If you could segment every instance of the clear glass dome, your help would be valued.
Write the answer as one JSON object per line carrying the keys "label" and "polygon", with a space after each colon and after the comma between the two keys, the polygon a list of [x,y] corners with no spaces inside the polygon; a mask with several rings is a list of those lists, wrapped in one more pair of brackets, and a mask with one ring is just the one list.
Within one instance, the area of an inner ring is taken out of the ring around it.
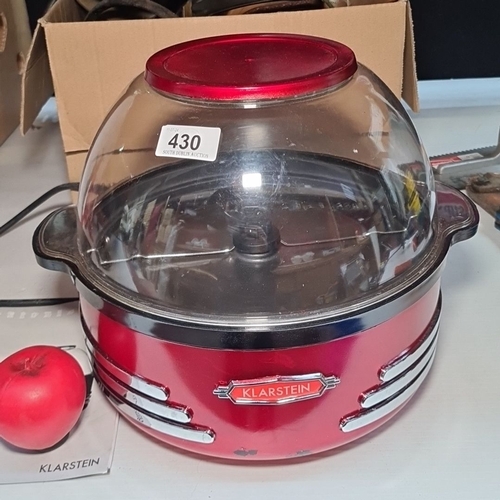
{"label": "clear glass dome", "polygon": [[377,289],[419,264],[432,237],[435,196],[429,162],[407,113],[385,84],[367,68],[357,64],[349,48],[326,40],[290,35],[244,35],[201,40],[165,49],[151,58],[146,71],[134,80],[103,123],[88,155],[79,195],[79,250],[89,264],[115,291],[160,309],[168,316],[209,324],[216,320],[227,326],[243,317],[273,324],[285,323],[292,318],[333,315],[347,304],[377,296]]}

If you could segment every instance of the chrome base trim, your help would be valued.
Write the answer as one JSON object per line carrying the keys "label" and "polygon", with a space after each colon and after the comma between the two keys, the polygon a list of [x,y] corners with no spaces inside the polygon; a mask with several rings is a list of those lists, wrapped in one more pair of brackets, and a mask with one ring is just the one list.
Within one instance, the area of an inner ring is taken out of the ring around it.
{"label": "chrome base trim", "polygon": [[379,377],[382,382],[388,382],[398,377],[412,366],[428,349],[436,340],[438,333],[441,311],[441,298],[440,296],[436,310],[431,320],[429,325],[423,335],[405,352],[380,369]]}
{"label": "chrome base trim", "polygon": [[116,366],[98,347],[82,317],[82,324],[86,336],[85,342],[94,367],[94,376],[104,394],[117,410],[137,422],[165,435],[203,444],[211,444],[215,439],[215,433],[211,429],[190,423],[192,418],[192,413],[187,407],[166,402],[169,395],[167,389],[152,384]]}
{"label": "chrome base trim", "polygon": [[376,406],[366,409],[364,409],[344,418],[340,422],[340,429],[344,432],[352,432],[375,422],[386,416],[401,406],[413,396],[425,379],[432,365],[435,355],[434,350],[431,358],[421,373],[414,379],[412,383],[393,397]]}
{"label": "chrome base trim", "polygon": [[85,335],[86,335],[85,342],[87,349],[93,359],[97,358],[98,363],[105,368],[107,372],[127,387],[131,388],[149,397],[159,401],[167,401],[169,396],[168,389],[151,383],[141,378],[126,371],[115,364],[100,350],[92,336],[85,322],[82,317],[82,324]]}
{"label": "chrome base trim", "polygon": [[151,399],[132,390],[121,383],[110,374],[94,359],[96,370],[102,384],[115,392],[122,395],[126,401],[135,405],[154,415],[170,420],[181,423],[190,423],[192,416],[188,409],[179,405],[174,405],[164,402],[159,402]]}
{"label": "chrome base trim", "polygon": [[167,436],[201,444],[210,444],[214,442],[216,437],[215,433],[212,429],[193,424],[183,424],[162,419],[139,407],[127,401],[103,384],[96,373],[96,377],[104,394],[117,410],[134,421],[155,431]]}
{"label": "chrome base trim", "polygon": [[379,377],[382,383],[362,393],[359,399],[361,409],[343,418],[340,422],[340,429],[344,432],[351,432],[371,424],[384,417],[405,403],[416,391],[420,386],[431,368],[434,359],[437,346],[441,309],[441,296],[435,311],[429,324],[421,336],[408,348],[404,352],[382,368],[379,373]]}
{"label": "chrome base trim", "polygon": [[382,384],[368,392],[364,393],[361,397],[360,403],[362,408],[371,408],[380,404],[388,400],[400,392],[414,381],[428,364],[430,360],[434,356],[437,343],[436,336],[434,336],[434,341],[421,359],[419,360],[400,377],[391,381],[391,382]]}

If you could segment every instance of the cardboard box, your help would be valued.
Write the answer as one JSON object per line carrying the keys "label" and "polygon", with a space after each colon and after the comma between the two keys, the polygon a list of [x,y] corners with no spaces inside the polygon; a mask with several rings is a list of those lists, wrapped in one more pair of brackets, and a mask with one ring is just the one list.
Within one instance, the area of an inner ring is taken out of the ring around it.
{"label": "cardboard box", "polygon": [[31,41],[31,35],[25,2],[21,0],[0,0],[0,145],[10,135],[19,124],[19,119],[21,104],[21,75]]}
{"label": "cardboard box", "polygon": [[187,40],[220,34],[251,32],[278,32],[308,34],[337,40],[350,46],[355,52],[359,61],[374,71],[386,82],[396,95],[403,97],[414,110],[418,105],[413,36],[410,6],[406,0],[373,5],[293,12],[247,15],[170,19],[81,22],[84,13],[74,0],[58,0],[38,24],[29,55],[23,85],[22,131],[28,129],[46,99],[55,91],[64,146],[71,181],[79,180],[87,151],[99,126],[114,103],[133,78],[143,71],[147,58],[159,49]]}

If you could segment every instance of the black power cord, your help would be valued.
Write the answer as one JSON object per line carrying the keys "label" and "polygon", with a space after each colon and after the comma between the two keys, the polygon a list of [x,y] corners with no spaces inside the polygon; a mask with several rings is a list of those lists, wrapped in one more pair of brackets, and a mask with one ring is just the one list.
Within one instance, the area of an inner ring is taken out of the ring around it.
{"label": "black power cord", "polygon": [[53,298],[31,299],[0,299],[0,308],[25,307],[40,307],[58,305],[74,302],[80,299],[77,297],[67,297],[65,298]]}
{"label": "black power cord", "polygon": [[[34,201],[28,206],[0,227],[0,237],[4,235],[28,215],[45,202],[57,194],[66,190],[79,191],[79,183],[67,183],[56,186],[45,193]],[[78,301],[78,297],[67,297],[63,298],[24,299],[0,299],[0,307],[39,307],[57,305]]]}
{"label": "black power cord", "polygon": [[66,183],[54,187],[41,196],[7,222],[0,227],[0,237],[7,233],[12,227],[16,225],[29,214],[50,198],[61,192],[69,190],[74,191],[78,191],[79,187],[79,183]]}

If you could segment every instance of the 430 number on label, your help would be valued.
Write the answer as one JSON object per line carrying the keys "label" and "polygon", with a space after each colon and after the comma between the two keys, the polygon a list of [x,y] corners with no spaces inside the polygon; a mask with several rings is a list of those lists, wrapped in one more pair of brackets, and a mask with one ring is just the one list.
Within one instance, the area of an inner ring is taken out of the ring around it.
{"label": "430 number on label", "polygon": [[194,151],[198,150],[201,145],[201,139],[200,135],[195,135],[191,136],[188,134],[183,134],[181,135],[177,133],[170,139],[171,140],[167,143],[175,149],[178,148],[182,150],[190,149]]}

